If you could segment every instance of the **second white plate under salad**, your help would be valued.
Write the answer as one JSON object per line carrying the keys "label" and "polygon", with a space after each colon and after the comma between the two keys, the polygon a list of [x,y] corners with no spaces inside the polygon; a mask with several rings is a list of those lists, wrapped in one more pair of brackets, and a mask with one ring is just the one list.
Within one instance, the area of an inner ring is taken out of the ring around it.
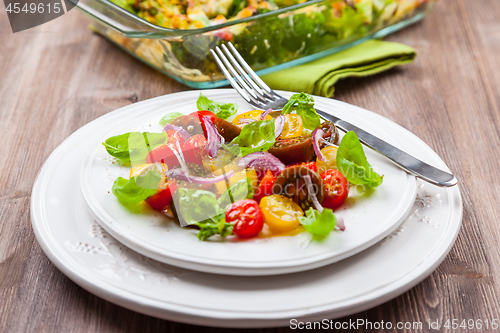
{"label": "second white plate under salad", "polygon": [[[237,275],[263,275],[282,274],[307,270],[331,264],[360,252],[381,240],[397,228],[407,215],[413,204],[416,193],[416,179],[396,167],[387,159],[369,149],[364,149],[368,160],[377,172],[384,175],[384,182],[372,194],[357,194],[355,189],[351,191],[348,201],[334,213],[345,220],[346,230],[333,232],[321,242],[314,241],[308,233],[301,233],[294,236],[263,238],[256,238],[245,241],[199,241],[194,230],[180,227],[176,222],[155,211],[134,212],[126,209],[110,191],[114,181],[118,176],[127,177],[131,169],[115,163],[113,158],[109,156],[101,142],[111,136],[133,131],[161,132],[162,128],[158,122],[166,114],[174,111],[186,114],[196,111],[196,102],[200,92],[192,91],[160,97],[164,103],[151,107],[148,101],[137,103],[135,108],[141,111],[131,115],[125,112],[123,117],[107,135],[95,143],[95,149],[88,157],[81,170],[80,181],[82,192],[89,211],[104,229],[125,245],[146,256],[171,265],[211,273]],[[316,103],[317,107],[353,123],[404,150],[406,148],[397,144],[397,140],[362,118],[354,109],[336,101],[317,98]],[[210,99],[240,104],[238,114],[253,109],[233,90],[202,91]],[[289,97],[292,93],[282,92],[283,96]]]}

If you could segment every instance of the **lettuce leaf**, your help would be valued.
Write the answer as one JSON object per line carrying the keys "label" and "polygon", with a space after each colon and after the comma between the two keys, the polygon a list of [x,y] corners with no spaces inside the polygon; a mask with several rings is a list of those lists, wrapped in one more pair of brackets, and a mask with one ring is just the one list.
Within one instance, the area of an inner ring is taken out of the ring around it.
{"label": "lettuce leaf", "polygon": [[197,235],[198,239],[202,241],[206,240],[212,236],[218,234],[223,238],[224,238],[232,234],[234,225],[226,222],[225,218],[225,214],[220,214],[220,215],[202,222],[196,223],[200,230]]}
{"label": "lettuce leaf", "polygon": [[336,226],[337,220],[335,215],[331,209],[324,209],[320,214],[316,209],[311,208],[305,212],[306,216],[304,217],[299,217],[300,222],[306,231],[312,234],[314,239],[320,240],[326,237]]}
{"label": "lettuce leaf", "polygon": [[116,179],[112,187],[112,192],[121,202],[128,203],[137,203],[146,199],[157,192],[157,187],[161,180],[161,177],[158,171],[154,170],[150,170],[145,175],[135,176],[130,179],[127,179],[120,177]]}
{"label": "lettuce leaf", "polygon": [[334,11],[326,9],[323,13],[326,17],[326,21],[324,25],[328,32],[340,39],[344,39],[354,35],[362,36],[368,32],[369,25],[372,21],[373,4],[373,0],[360,0],[355,2],[354,9],[349,5],[344,6],[340,13],[340,16],[334,15]]}
{"label": "lettuce leaf", "polygon": [[165,132],[158,133],[140,132],[130,132],[120,135],[111,137],[105,140],[103,144],[109,154],[124,163],[130,162],[132,160],[137,161],[145,159],[148,153],[154,148],[167,142],[168,137]]}
{"label": "lettuce leaf", "polygon": [[226,103],[213,101],[207,98],[207,97],[200,93],[197,103],[198,110],[207,110],[215,113],[217,117],[224,119],[228,118],[236,113],[238,109],[238,104],[234,103]]}
{"label": "lettuce leaf", "polygon": [[231,143],[239,145],[243,157],[251,153],[261,151],[266,151],[274,145],[275,141],[274,120],[270,119],[270,120],[255,121],[244,126],[239,136],[233,139]]}
{"label": "lettuce leaf", "polygon": [[312,96],[308,94],[304,93],[300,93],[292,95],[287,104],[283,107],[282,114],[287,114],[291,113],[294,109],[301,118],[303,122],[304,128],[311,130],[315,129],[320,125],[321,121],[319,116],[316,112],[314,105],[314,100]]}
{"label": "lettuce leaf", "polygon": [[183,220],[186,224],[190,225],[205,221],[215,217],[222,213],[221,209],[219,208],[218,201],[215,194],[209,191],[199,189],[195,189],[179,187],[174,196],[174,204],[176,204],[175,208],[179,216],[178,217]]}
{"label": "lettuce leaf", "polygon": [[219,205],[222,209],[226,209],[229,205],[237,201],[245,199],[252,199],[254,196],[254,191],[251,180],[248,176],[244,179],[240,180],[228,188],[221,196],[218,200]]}
{"label": "lettuce leaf", "polygon": [[159,121],[159,124],[163,127],[165,127],[165,125],[170,123],[175,119],[179,117],[185,115],[179,112],[172,112],[167,114]]}
{"label": "lettuce leaf", "polygon": [[338,169],[346,178],[350,183],[358,185],[365,185],[371,187],[377,187],[383,183],[383,177],[374,171],[372,167],[368,162],[360,142],[356,134],[352,130],[344,135],[337,151],[336,161]]}
{"label": "lettuce leaf", "polygon": [[[223,238],[231,234],[233,230],[233,225],[225,221],[225,211],[219,207],[219,202],[214,193],[205,190],[185,188],[180,188],[176,191],[175,206],[179,218],[189,225],[197,225],[200,229],[197,236],[202,242],[214,235],[219,234]],[[233,187],[239,183],[237,183],[232,186]]]}

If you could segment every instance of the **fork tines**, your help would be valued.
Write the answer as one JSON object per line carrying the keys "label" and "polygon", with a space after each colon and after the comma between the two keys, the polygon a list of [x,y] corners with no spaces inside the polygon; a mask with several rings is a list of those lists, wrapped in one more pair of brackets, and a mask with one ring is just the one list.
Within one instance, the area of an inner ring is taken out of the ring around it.
{"label": "fork tines", "polygon": [[220,47],[215,47],[215,50],[210,50],[215,60],[221,69],[223,73],[229,82],[248,103],[258,108],[265,109],[269,103],[281,98],[281,96],[275,94],[273,90],[268,87],[251,68],[245,61],[232,44],[233,43],[228,42],[229,49],[224,44]]}

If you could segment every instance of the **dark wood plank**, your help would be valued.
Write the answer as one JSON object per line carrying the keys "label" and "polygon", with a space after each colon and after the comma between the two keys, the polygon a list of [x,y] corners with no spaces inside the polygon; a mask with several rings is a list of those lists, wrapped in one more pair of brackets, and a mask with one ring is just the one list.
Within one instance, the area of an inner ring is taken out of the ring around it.
{"label": "dark wood plank", "polygon": [[[34,237],[29,216],[29,197],[36,174],[51,151],[76,129],[113,109],[156,96],[189,89],[153,70],[89,31],[85,17],[74,11],[46,25],[12,35],[3,6],[0,10],[0,150],[0,235],[0,332],[136,332],[140,331],[209,332],[231,331],[187,325],[161,320],[130,311],[105,301],[83,290],[68,279],[51,264]],[[368,78],[343,80],[337,84],[336,98],[377,112],[409,129],[436,150],[459,178],[464,202],[463,228],[450,254],[431,276],[405,294],[380,306],[338,321],[358,320],[404,322],[454,319],[492,319],[500,317],[500,257],[497,250],[500,238],[498,201],[500,196],[500,107],[500,2],[493,0],[477,2],[462,0],[442,0],[424,21],[390,36],[388,40],[401,42],[417,48],[419,54],[415,63]],[[254,332],[281,332],[289,329],[279,328]]]}

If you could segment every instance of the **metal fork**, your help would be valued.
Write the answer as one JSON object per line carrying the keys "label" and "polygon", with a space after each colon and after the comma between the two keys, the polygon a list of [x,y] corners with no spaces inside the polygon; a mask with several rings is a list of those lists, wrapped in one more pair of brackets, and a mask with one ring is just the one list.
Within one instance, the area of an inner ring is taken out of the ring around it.
{"label": "metal fork", "polygon": [[[270,108],[274,110],[280,110],[288,101],[267,86],[258,76],[245,61],[230,42],[226,44],[230,47],[229,48],[224,45],[215,48],[215,50],[210,50],[218,65],[229,82],[238,93],[251,105],[259,109],[266,110]],[[339,129],[345,132],[354,131],[362,143],[385,156],[401,168],[409,173],[418,177],[432,184],[443,187],[451,187],[458,183],[456,177],[449,173],[436,168],[414,157],[365,131],[348,122],[323,111],[316,109],[317,113],[324,119],[332,121]]]}

